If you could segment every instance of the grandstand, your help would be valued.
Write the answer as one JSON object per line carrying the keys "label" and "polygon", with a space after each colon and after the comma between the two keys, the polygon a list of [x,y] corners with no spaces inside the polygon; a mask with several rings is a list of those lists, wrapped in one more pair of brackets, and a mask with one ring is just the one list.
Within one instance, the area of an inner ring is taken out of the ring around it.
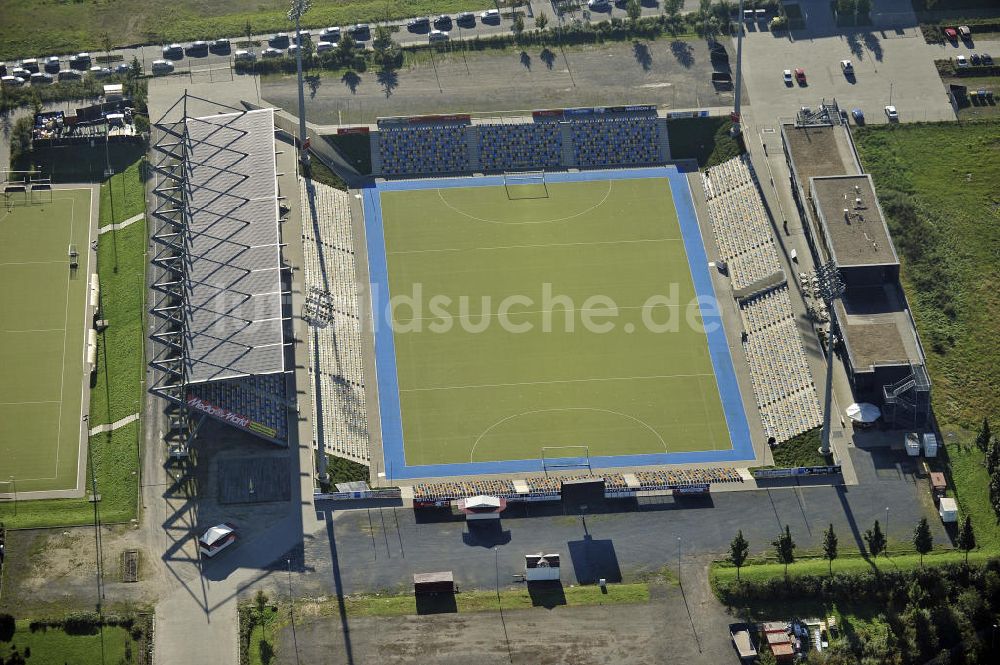
{"label": "grandstand", "polygon": [[[793,314],[792,306],[774,243],[774,237],[749,159],[741,156],[707,170],[702,177],[712,228],[723,259],[727,261],[733,288],[737,293],[744,330],[743,342],[759,411],[766,435],[780,443],[820,425],[822,418],[814,383]],[[755,290],[754,285],[767,285]]]}
{"label": "grandstand", "polygon": [[204,417],[211,417],[273,443],[288,443],[288,407],[286,373],[290,366],[286,342],[288,318],[282,301],[288,290],[282,266],[279,223],[280,218],[272,110],[236,111],[201,117],[186,116],[187,94],[175,106],[186,110],[181,118],[156,124],[159,140],[154,144],[157,204],[152,216],[160,224],[153,237],[161,249],[151,261],[160,273],[154,288],[160,294],[151,311],[158,323],[151,337],[157,348],[150,366],[160,373],[149,391],[175,404],[179,413],[170,424],[182,430],[172,444],[181,455]]}
{"label": "grandstand", "polygon": [[362,357],[362,329],[359,315],[354,242],[351,226],[350,197],[348,193],[302,178],[299,182],[303,213],[304,268],[306,289],[315,299],[327,302],[324,314],[315,313],[309,337],[310,372],[313,389],[313,437],[318,447],[326,452],[364,464],[370,464],[369,439]]}
{"label": "grandstand", "polygon": [[529,117],[515,118],[502,122],[490,118],[478,120],[466,114],[378,119],[378,131],[371,133],[374,174],[387,177],[420,176],[474,172],[495,172],[525,169],[599,168],[654,165],[668,162],[670,157],[665,118],[659,117],[655,107],[646,106],[563,109],[536,111]]}

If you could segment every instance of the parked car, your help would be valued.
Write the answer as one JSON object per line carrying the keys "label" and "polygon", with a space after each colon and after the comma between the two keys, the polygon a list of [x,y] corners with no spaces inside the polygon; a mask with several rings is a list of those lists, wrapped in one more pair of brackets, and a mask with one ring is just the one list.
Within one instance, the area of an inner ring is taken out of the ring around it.
{"label": "parked car", "polygon": [[953,28],[945,28],[944,33],[947,39],[956,45],[958,40],[958,35],[957,31]]}
{"label": "parked car", "polygon": [[70,58],[69,63],[70,68],[81,71],[85,71],[90,67],[91,61],[90,53],[86,52],[81,52]]}
{"label": "parked car", "polygon": [[463,12],[458,14],[456,18],[456,22],[459,26],[466,27],[471,27],[475,25],[476,19],[475,14],[471,12]]}
{"label": "parked car", "polygon": [[263,49],[261,53],[261,58],[275,58],[283,56],[283,52],[280,48],[268,47]]}
{"label": "parked car", "polygon": [[28,81],[32,72],[19,66],[13,67],[10,72],[10,75],[23,79],[25,82]]}
{"label": "parked car", "polygon": [[803,68],[796,68],[794,71],[795,78],[799,85],[803,86],[807,85],[806,75]]}
{"label": "parked car", "polygon": [[783,80],[786,86],[792,86],[794,81],[792,71],[789,69],[784,69],[783,72]]}
{"label": "parked car", "polygon": [[[288,47],[287,52],[288,57],[295,57],[300,50],[300,46],[295,44],[293,44]],[[304,57],[308,56],[310,52],[310,48],[306,45],[302,45],[301,48],[302,53]]]}
{"label": "parked car", "polygon": [[167,59],[174,60],[183,58],[184,54],[182,44],[174,43],[164,46],[161,50],[163,59]]}
{"label": "parked car", "polygon": [[971,41],[971,31],[968,25],[963,25],[958,27],[958,33],[959,37],[965,41]]}
{"label": "parked car", "polygon": [[320,40],[332,43],[339,41],[341,33],[340,27],[327,27],[320,31]]}
{"label": "parked car", "polygon": [[371,32],[369,24],[360,24],[360,23],[348,27],[347,30],[350,35],[357,41],[365,41],[370,38]]}
{"label": "parked car", "polygon": [[61,70],[58,74],[58,81],[77,81],[82,79],[82,74],[80,71],[73,69],[69,69],[65,70]]}
{"label": "parked car", "polygon": [[301,39],[301,42],[311,42],[311,31],[307,30],[300,30],[298,34],[292,32],[291,39],[291,43],[299,44],[299,40]]}
{"label": "parked car", "polygon": [[432,42],[447,41],[449,38],[448,33],[435,29],[430,32],[428,36],[429,41]]}
{"label": "parked car", "polygon": [[128,75],[131,71],[131,63],[122,62],[117,65],[113,70],[114,74],[121,75]]}
{"label": "parked car", "polygon": [[447,15],[440,15],[434,19],[433,26],[438,29],[447,31],[451,29],[452,25],[452,20],[451,16]]}
{"label": "parked car", "polygon": [[480,20],[484,23],[499,24],[501,21],[501,16],[499,10],[495,9],[489,9],[484,11],[480,15]]}
{"label": "parked car", "polygon": [[96,78],[106,78],[111,76],[111,72],[110,68],[99,66],[101,65],[93,65],[89,70],[90,75]]}
{"label": "parked car", "polygon": [[981,56],[977,53],[972,53],[970,57],[971,64],[974,66],[979,66],[981,63]]}
{"label": "parked car", "polygon": [[724,46],[718,42],[714,42],[710,48],[710,59],[714,62],[727,63],[729,60],[729,55]]}
{"label": "parked car", "polygon": [[989,66],[993,64],[993,59],[991,55],[987,53],[981,53],[981,60],[983,65]]}
{"label": "parked car", "polygon": [[199,538],[199,548],[201,555],[211,558],[237,541],[237,533],[235,525],[228,523],[222,523],[206,530]]}
{"label": "parked car", "polygon": [[154,60],[151,66],[151,70],[154,75],[165,75],[174,72],[174,65],[171,61],[163,59],[159,60]]}
{"label": "parked car", "polygon": [[38,73],[40,70],[40,68],[38,60],[34,58],[29,58],[21,61],[20,66],[31,73]]}
{"label": "parked car", "polygon": [[268,45],[273,48],[278,49],[282,49],[287,48],[290,43],[290,41],[288,34],[278,33],[268,39]]}
{"label": "parked car", "polygon": [[45,72],[36,72],[32,73],[29,80],[32,85],[41,85],[50,84],[54,81],[54,77],[50,74]]}
{"label": "parked car", "polygon": [[899,122],[899,116],[896,107],[891,105],[884,106],[885,113],[889,122]]}
{"label": "parked car", "polygon": [[857,125],[864,125],[865,121],[865,117],[862,109],[858,108],[854,108],[851,113]]}
{"label": "parked car", "polygon": [[237,50],[234,54],[234,61],[254,61],[256,58],[255,54],[250,51],[246,50]]}
{"label": "parked car", "polygon": [[186,49],[186,53],[188,56],[201,57],[207,56],[209,52],[209,46],[207,41],[195,41]]}
{"label": "parked car", "polygon": [[324,41],[319,41],[316,45],[316,52],[321,53],[333,50],[337,47],[337,43],[330,42]]}
{"label": "parked car", "polygon": [[606,12],[611,10],[611,5],[609,0],[588,0],[587,5],[589,10],[596,12]]}
{"label": "parked car", "polygon": [[970,63],[964,54],[960,54],[956,56],[956,66],[960,68],[969,67]]}
{"label": "parked car", "polygon": [[1,77],[0,78],[0,84],[3,87],[20,87],[24,84],[25,80],[23,78],[11,75],[6,75]]}
{"label": "parked car", "polygon": [[7,67],[6,63],[2,62],[0,62],[0,76],[4,76],[8,75]]}
{"label": "parked car", "polygon": [[422,32],[430,29],[430,17],[416,17],[407,22],[407,29],[411,32]]}
{"label": "parked car", "polygon": [[231,43],[229,39],[216,39],[209,43],[209,50],[212,52],[222,54],[228,54],[231,50]]}
{"label": "parked car", "polygon": [[840,63],[843,72],[846,76],[850,76],[854,74],[853,66],[850,60],[841,60]]}
{"label": "parked car", "polygon": [[59,56],[51,56],[44,59],[44,68],[45,72],[52,74],[57,74],[61,68],[61,62]]}

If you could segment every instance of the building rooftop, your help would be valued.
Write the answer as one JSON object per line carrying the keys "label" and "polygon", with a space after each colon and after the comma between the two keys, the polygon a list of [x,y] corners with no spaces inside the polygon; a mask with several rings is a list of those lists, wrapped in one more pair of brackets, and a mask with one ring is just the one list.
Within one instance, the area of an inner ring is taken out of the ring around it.
{"label": "building rooftop", "polygon": [[876,365],[911,365],[924,363],[923,354],[913,330],[912,321],[896,284],[888,284],[881,286],[851,289],[844,297],[836,303],[835,310],[852,364],[856,371],[872,371]]}
{"label": "building rooftop", "polygon": [[786,146],[792,156],[801,186],[808,196],[808,182],[812,177],[837,175],[855,175],[861,173],[844,127],[825,125],[821,126],[799,127],[785,124],[782,128]]}
{"label": "building rooftop", "polygon": [[845,176],[815,177],[809,181],[809,188],[827,246],[838,266],[877,265],[898,264],[898,260],[869,175],[843,175]]}
{"label": "building rooftop", "polygon": [[273,112],[270,108],[242,113],[221,114],[186,120],[188,141],[185,165],[185,331],[186,382],[193,383],[284,371],[281,269],[278,195],[275,160]]}

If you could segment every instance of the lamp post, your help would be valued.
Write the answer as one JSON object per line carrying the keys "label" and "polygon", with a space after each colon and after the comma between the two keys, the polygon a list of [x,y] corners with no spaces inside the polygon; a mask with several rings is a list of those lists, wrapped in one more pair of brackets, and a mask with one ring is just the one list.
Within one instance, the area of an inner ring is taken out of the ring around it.
{"label": "lamp post", "polygon": [[[816,274],[818,278],[818,290],[821,298],[830,314],[831,324],[833,320],[834,306],[835,300],[844,294],[845,286],[833,261],[816,267]],[[820,455],[826,456],[830,454],[830,438],[832,394],[833,359],[834,334],[832,324],[827,335],[827,371],[824,416],[821,443],[819,450]]]}
{"label": "lamp post", "polygon": [[12,474],[9,478],[9,482],[11,486],[13,495],[14,507],[14,516],[17,517],[17,503],[16,480]]}
{"label": "lamp post", "polygon": [[681,573],[681,544],[682,540],[679,535],[677,538],[677,549],[678,571],[678,581],[680,581]]}
{"label": "lamp post", "polygon": [[292,0],[291,8],[288,13],[288,19],[295,22],[296,44],[296,58],[298,93],[299,140],[300,154],[300,160],[304,167],[309,165],[309,160],[306,130],[305,109],[302,63],[302,44],[300,24],[301,16],[311,8],[311,0]]}

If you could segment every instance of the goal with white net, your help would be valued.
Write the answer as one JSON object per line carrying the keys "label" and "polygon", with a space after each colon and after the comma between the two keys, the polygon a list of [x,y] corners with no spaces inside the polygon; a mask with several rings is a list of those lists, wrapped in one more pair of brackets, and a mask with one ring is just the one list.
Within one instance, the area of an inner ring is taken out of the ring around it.
{"label": "goal with white net", "polygon": [[548,197],[547,185],[544,171],[531,171],[509,172],[504,171],[503,176],[504,184],[508,198],[512,200],[523,199],[544,198]]}

